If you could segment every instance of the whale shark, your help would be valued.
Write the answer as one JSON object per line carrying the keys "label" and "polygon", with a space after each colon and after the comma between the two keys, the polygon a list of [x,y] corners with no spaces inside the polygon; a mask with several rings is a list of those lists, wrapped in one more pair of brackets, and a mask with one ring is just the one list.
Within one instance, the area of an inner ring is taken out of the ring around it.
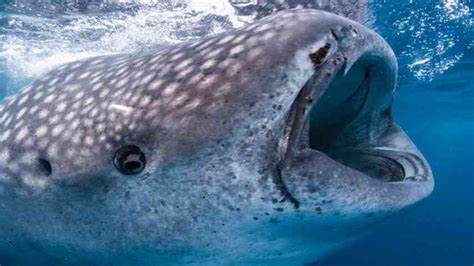
{"label": "whale shark", "polygon": [[107,265],[303,265],[314,261],[350,243],[379,222],[426,197],[432,192],[434,183],[429,164],[410,139],[392,119],[391,110],[396,89],[397,67],[396,57],[386,41],[375,32],[356,22],[324,11],[300,9],[278,12],[241,28],[197,40],[131,54],[119,54],[87,58],[57,67],[6,99],[0,109],[0,263],[20,265]]}

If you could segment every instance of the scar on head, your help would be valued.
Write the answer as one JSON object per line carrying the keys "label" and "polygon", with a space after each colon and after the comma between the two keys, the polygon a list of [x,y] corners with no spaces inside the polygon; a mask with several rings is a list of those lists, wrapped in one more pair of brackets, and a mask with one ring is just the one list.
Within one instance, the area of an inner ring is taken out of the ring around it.
{"label": "scar on head", "polygon": [[329,43],[326,43],[325,45],[309,55],[311,60],[313,63],[314,64],[314,68],[317,68],[321,66],[331,46]]}

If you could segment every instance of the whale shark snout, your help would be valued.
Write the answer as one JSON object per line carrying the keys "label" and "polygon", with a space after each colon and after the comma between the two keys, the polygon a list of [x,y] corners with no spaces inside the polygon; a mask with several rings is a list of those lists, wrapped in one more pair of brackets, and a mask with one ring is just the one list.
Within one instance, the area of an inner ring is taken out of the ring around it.
{"label": "whale shark snout", "polygon": [[214,264],[305,263],[322,256],[348,242],[382,218],[427,196],[433,188],[432,174],[425,159],[399,127],[392,122],[391,107],[395,88],[397,67],[394,53],[380,36],[356,22],[323,11],[293,10],[278,13],[241,28],[199,40],[135,54],[123,54],[91,58],[59,66],[6,100],[0,112],[0,222],[0,257],[5,253],[33,265],[39,259],[65,262],[71,255],[82,264],[141,264],[145,265]]}

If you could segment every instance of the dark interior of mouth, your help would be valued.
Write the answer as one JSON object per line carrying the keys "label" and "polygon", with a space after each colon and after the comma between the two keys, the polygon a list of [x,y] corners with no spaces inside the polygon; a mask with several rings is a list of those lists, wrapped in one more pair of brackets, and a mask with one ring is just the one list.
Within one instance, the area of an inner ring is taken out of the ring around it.
{"label": "dark interior of mouth", "polygon": [[380,145],[381,137],[391,124],[391,113],[392,91],[391,86],[384,83],[390,73],[383,61],[372,58],[360,58],[345,75],[341,72],[337,74],[330,86],[318,99],[311,109],[309,119],[309,145],[313,149],[323,152],[333,159],[349,167],[362,172],[374,178],[385,181],[400,181],[404,179],[405,173],[402,165],[395,159],[390,157],[387,152],[377,152],[376,146]]}

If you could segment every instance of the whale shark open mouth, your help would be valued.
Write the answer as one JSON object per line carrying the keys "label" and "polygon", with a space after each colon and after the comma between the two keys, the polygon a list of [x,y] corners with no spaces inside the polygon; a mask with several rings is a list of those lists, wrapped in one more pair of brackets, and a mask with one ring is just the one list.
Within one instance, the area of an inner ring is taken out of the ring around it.
{"label": "whale shark open mouth", "polygon": [[[426,161],[418,150],[400,128],[392,122],[391,109],[394,93],[396,70],[389,64],[396,64],[387,59],[374,56],[361,56],[348,67],[346,57],[336,55],[332,58],[328,59],[329,63],[317,67],[315,74],[300,91],[289,112],[285,133],[282,139],[283,146],[282,165],[288,161],[295,160],[302,151],[312,151],[323,154],[339,164],[343,168],[348,168],[347,173],[356,170],[371,179],[376,180],[376,184],[386,189],[393,188],[382,184],[395,184],[416,181],[423,187],[416,196],[412,195],[410,201],[414,202],[430,193],[432,188],[432,176],[431,171]],[[299,203],[289,188],[286,192],[288,197],[298,207]],[[288,182],[282,173],[282,184]]]}
{"label": "whale shark open mouth", "polygon": [[392,91],[373,86],[372,79],[376,78],[373,69],[383,67],[380,63],[370,58],[362,58],[357,61],[346,74],[339,72],[330,85],[322,94],[314,105],[310,109],[306,132],[310,148],[325,153],[330,157],[346,166],[364,173],[371,177],[388,182],[398,182],[406,180],[426,180],[429,171],[423,160],[417,152],[407,150],[402,147],[397,147],[396,143],[389,143],[395,138],[404,138],[398,132],[394,132],[391,123],[391,114],[390,105],[393,95]]}

